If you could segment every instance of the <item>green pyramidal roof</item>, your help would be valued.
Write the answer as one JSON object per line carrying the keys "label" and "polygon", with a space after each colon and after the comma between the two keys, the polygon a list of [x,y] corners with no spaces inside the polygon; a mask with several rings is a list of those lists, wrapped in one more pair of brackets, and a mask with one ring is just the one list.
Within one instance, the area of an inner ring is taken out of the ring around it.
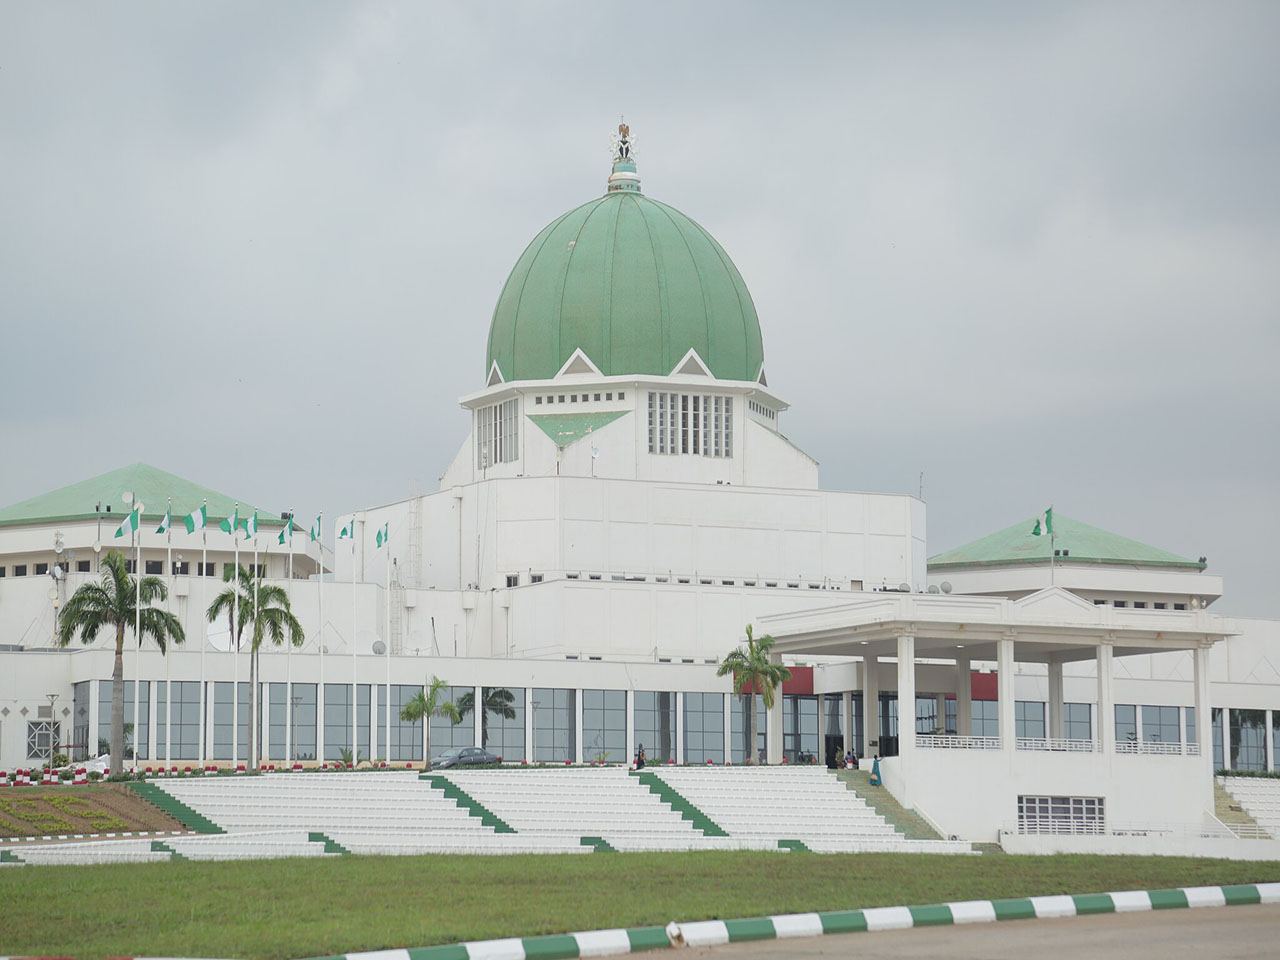
{"label": "green pyramidal roof", "polygon": [[1050,536],[1034,536],[1035,518],[1029,518],[1000,531],[928,559],[928,569],[935,570],[959,567],[1049,563],[1053,548],[1067,553],[1058,560],[1062,563],[1100,563],[1163,567],[1181,567],[1203,571],[1205,564],[1180,556],[1063,516],[1055,512],[1053,516],[1054,533],[1052,545]]}
{"label": "green pyramidal roof", "polygon": [[529,415],[528,419],[541,429],[556,445],[562,448],[566,447],[623,416],[630,411],[610,411],[608,412],[567,414],[557,415]]}
{"label": "green pyramidal roof", "polygon": [[[144,507],[144,519],[162,519],[171,497],[174,523],[181,525],[180,518],[198,509],[207,498],[207,515],[211,522],[223,519],[231,514],[235,501],[230,497],[144,463],[136,463],[21,502],[0,510],[0,526],[26,524],[62,522],[96,518],[95,505],[111,506],[111,516],[125,517],[129,509],[122,499],[123,492],[132,492]],[[260,526],[282,526],[277,514],[264,515],[258,510]],[[258,509],[241,501],[239,508],[241,519],[250,516]]]}

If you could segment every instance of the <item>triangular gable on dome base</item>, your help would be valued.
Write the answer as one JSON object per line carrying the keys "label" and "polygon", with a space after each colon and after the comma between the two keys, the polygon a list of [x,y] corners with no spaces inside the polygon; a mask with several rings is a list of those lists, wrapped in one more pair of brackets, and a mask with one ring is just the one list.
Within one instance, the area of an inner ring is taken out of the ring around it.
{"label": "triangular gable on dome base", "polygon": [[758,374],[757,381],[761,386],[768,387],[768,383],[763,364],[762,363]]}
{"label": "triangular gable on dome base", "polygon": [[506,382],[503,376],[496,360],[492,362],[486,385],[486,387],[490,387]]}
{"label": "triangular gable on dome base", "polygon": [[598,376],[602,375],[600,370],[581,349],[578,347],[556,374],[556,378],[574,374],[584,374]]}
{"label": "triangular gable on dome base", "polygon": [[694,348],[690,348],[669,375],[692,375],[710,377],[715,377]]}

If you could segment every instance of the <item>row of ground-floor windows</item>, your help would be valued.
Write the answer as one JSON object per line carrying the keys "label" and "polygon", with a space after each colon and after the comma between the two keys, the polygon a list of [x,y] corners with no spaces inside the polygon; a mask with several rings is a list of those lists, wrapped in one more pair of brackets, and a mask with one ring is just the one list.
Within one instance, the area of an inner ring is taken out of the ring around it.
{"label": "row of ground-floor windows", "polygon": [[[626,691],[532,688],[481,687],[481,745],[508,760],[561,761],[580,755],[587,761],[621,762],[627,757]],[[140,760],[159,758],[179,761],[199,759],[201,730],[208,731],[207,756],[214,761],[248,757],[249,684],[211,681],[206,684],[212,711],[203,719],[199,681],[138,681],[137,737],[134,731],[134,682],[123,683],[124,755],[131,758],[136,741]],[[261,683],[260,740],[263,757],[285,760],[286,743],[292,759],[316,760],[318,723],[323,730],[324,760],[342,760],[352,748],[352,685],[328,682],[319,701],[317,683],[293,683],[291,703],[286,683]],[[636,691],[633,698],[634,745],[643,745],[651,762],[675,761],[677,732],[683,732],[683,756],[690,763],[725,762],[725,694]],[[399,720],[400,709],[422,688],[415,685],[391,685],[391,750],[386,743],[386,685],[359,684],[355,690],[356,757],[369,758],[371,727],[376,730],[376,757],[402,762],[423,759],[424,725]],[[790,763],[821,758],[844,742],[842,696],[833,693],[825,698],[825,716],[820,716],[817,695],[783,695],[782,752]],[[89,682],[73,685],[72,744],[66,744],[58,721],[28,731],[28,750],[33,760],[49,754],[53,744],[80,757],[109,750],[112,707],[112,681],[98,681],[97,730],[89,731]],[[1266,770],[1266,710],[1228,709],[1230,758],[1224,758],[1223,709],[1214,708],[1212,720],[1215,769]],[[1116,704],[1116,742],[1195,742],[1194,707]],[[475,743],[475,687],[451,686],[443,694],[457,708],[461,723],[434,716],[430,722],[431,755]],[[915,706],[917,734],[956,733],[956,700],[945,697],[942,722],[937,716],[939,697],[920,695]],[[746,699],[734,696],[729,703],[729,761],[740,764],[748,756]],[[1065,703],[1062,732],[1066,739],[1093,740],[1096,717],[1092,703]],[[1015,702],[1016,737],[1043,738],[1047,736],[1047,706],[1041,701]],[[878,711],[881,751],[897,740],[898,704],[894,693],[880,694]],[[975,699],[972,703],[972,736],[998,737],[998,702]],[[852,741],[859,756],[864,753],[862,694],[853,694]],[[757,756],[765,751],[766,710],[756,697]],[[1273,753],[1280,756],[1280,712],[1272,712]],[[532,757],[525,757],[525,723],[531,724]],[[578,696],[581,700],[581,751],[578,742]],[[154,702],[156,731],[150,732]]]}

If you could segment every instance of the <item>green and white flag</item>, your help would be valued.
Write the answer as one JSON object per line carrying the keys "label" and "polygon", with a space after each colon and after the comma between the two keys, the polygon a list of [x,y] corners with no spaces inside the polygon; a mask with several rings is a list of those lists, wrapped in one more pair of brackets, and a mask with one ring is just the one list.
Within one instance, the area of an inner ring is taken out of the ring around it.
{"label": "green and white flag", "polygon": [[289,542],[294,529],[291,517],[285,520],[285,525],[278,538],[278,543],[283,545]]}
{"label": "green and white flag", "polygon": [[258,529],[258,522],[256,510],[252,516],[245,521],[244,527],[246,540],[256,537]]}
{"label": "green and white flag", "polygon": [[239,526],[238,509],[238,504],[233,510],[233,514],[229,517],[220,523],[220,528],[225,532],[233,535]]}
{"label": "green and white flag", "polygon": [[193,533],[197,530],[205,528],[207,524],[207,508],[203,504],[199,509],[184,517],[184,524],[188,533]]}
{"label": "green and white flag", "polygon": [[1052,535],[1053,531],[1052,506],[1043,512],[1044,513],[1037,517],[1031,534],[1035,536],[1046,535]]}
{"label": "green and white flag", "polygon": [[310,529],[310,541],[318,541],[321,537],[321,517],[318,516]]}
{"label": "green and white flag", "polygon": [[339,534],[338,539],[354,538],[354,518],[343,526]]}
{"label": "green and white flag", "polygon": [[139,512],[136,508],[131,510],[128,516],[121,524],[114,535],[117,538],[128,536],[139,528]]}
{"label": "green and white flag", "polygon": [[157,534],[163,534],[169,531],[171,524],[171,505],[166,511],[166,513],[156,531]]}
{"label": "green and white flag", "polygon": [[377,532],[375,538],[376,547],[379,548],[387,544],[389,537],[388,524],[386,522]]}

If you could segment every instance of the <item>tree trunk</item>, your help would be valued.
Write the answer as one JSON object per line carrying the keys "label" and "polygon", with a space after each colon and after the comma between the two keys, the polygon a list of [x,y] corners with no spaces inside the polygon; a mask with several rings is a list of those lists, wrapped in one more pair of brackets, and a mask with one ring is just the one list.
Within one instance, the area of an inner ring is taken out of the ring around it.
{"label": "tree trunk", "polygon": [[432,769],[431,756],[431,744],[430,725],[431,717],[428,713],[423,719],[424,725],[424,772],[428,772]]}
{"label": "tree trunk", "polygon": [[123,770],[124,734],[123,730],[124,720],[123,646],[125,627],[118,624],[114,665],[112,679],[110,748],[110,775],[119,775]]}

